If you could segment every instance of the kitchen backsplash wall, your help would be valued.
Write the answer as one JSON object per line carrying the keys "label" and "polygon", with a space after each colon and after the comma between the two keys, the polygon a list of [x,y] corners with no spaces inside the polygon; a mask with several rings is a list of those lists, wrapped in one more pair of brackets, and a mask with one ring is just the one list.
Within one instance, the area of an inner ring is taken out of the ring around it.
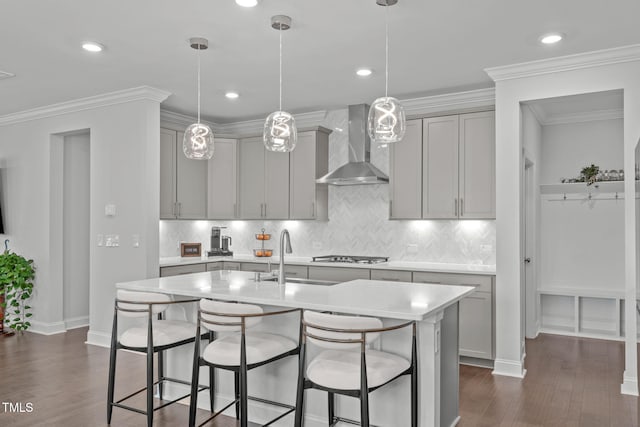
{"label": "kitchen backsplash wall", "polygon": [[[160,221],[160,257],[174,257],[180,255],[180,242],[202,242],[203,251],[208,251],[210,230],[213,225],[229,227],[222,233],[233,237],[232,248],[234,254],[249,255],[260,243],[253,238],[263,228],[273,235],[268,244],[274,251],[274,255],[278,255],[280,230],[286,228],[290,231],[294,256],[309,256],[333,254],[387,256],[393,260],[462,263],[495,264],[495,221],[465,221],[443,220],[389,221],[388,216],[389,202],[388,185],[329,186],[329,221]],[[329,171],[348,161],[348,113],[346,109],[328,111],[323,126],[333,130],[329,140]],[[389,149],[372,144],[371,161],[386,174],[389,169]]]}

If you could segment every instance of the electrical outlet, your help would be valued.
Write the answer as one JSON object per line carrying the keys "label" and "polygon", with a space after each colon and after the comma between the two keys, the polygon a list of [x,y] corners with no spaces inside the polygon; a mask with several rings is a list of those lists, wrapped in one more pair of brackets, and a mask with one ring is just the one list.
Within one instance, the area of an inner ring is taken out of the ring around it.
{"label": "electrical outlet", "polygon": [[100,247],[104,246],[104,235],[102,234],[98,234],[97,237],[97,245]]}
{"label": "electrical outlet", "polygon": [[119,245],[119,235],[115,234],[107,234],[109,235],[105,235],[105,246],[110,247],[118,247]]}
{"label": "electrical outlet", "polygon": [[140,236],[137,234],[133,234],[132,237],[132,244],[134,248],[138,248],[140,245]]}

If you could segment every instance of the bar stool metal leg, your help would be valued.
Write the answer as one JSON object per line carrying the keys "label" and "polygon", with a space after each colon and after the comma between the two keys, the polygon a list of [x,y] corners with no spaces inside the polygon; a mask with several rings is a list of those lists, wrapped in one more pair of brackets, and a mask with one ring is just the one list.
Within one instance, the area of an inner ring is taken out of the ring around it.
{"label": "bar stool metal leg", "polygon": [[328,392],[328,423],[329,427],[333,425],[335,417],[335,397],[334,393],[330,392]]}
{"label": "bar stool metal leg", "polygon": [[[297,387],[296,404],[295,415],[295,419],[294,423],[295,427],[303,427],[304,410],[305,374],[306,352],[306,344],[304,340],[303,342],[298,356],[299,358],[299,367]],[[303,341],[305,338],[303,335]]]}
{"label": "bar stool metal leg", "polygon": [[244,327],[244,319],[242,319],[242,326],[241,347],[240,370],[240,427],[248,427],[248,407],[247,409],[248,401],[247,378],[246,342]]}
{"label": "bar stool metal leg", "polygon": [[148,328],[147,360],[147,426],[152,427],[153,421],[153,379],[154,375],[153,362],[153,354],[154,356],[153,347],[152,324],[151,310],[149,311]]}
{"label": "bar stool metal leg", "polygon": [[198,324],[196,332],[196,339],[194,343],[194,355],[192,372],[191,389],[191,394],[189,412],[189,427],[194,427],[195,423],[197,406],[198,386],[199,380],[200,356],[199,354],[200,350],[200,327]]}
{"label": "bar stool metal leg", "polygon": [[[209,366],[209,388],[210,410],[211,412],[215,412],[214,408],[215,406],[215,368]],[[214,334],[211,330],[208,335],[208,339],[209,343],[213,342],[215,338]]]}
{"label": "bar stool metal leg", "polygon": [[234,372],[234,392],[236,401],[235,408],[236,415],[236,419],[240,419],[240,376],[239,372]]}
{"label": "bar stool metal leg", "polygon": [[108,387],[107,418],[108,424],[110,424],[112,415],[114,398],[115,378],[116,363],[117,351],[117,310],[114,309],[114,317],[113,322],[111,342],[110,353],[109,372]]}
{"label": "bar stool metal leg", "polygon": [[157,359],[158,365],[158,391],[159,399],[163,401],[163,389],[164,367],[164,360],[163,353],[162,351],[158,351],[158,355]]}

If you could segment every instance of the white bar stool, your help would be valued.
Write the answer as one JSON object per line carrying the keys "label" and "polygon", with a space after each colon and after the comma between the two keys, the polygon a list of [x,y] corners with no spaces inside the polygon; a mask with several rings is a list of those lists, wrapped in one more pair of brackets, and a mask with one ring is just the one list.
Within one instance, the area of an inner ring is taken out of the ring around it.
{"label": "white bar stool", "polygon": [[[292,355],[299,355],[300,349],[299,343],[280,335],[258,331],[246,331],[261,322],[264,317],[280,315],[297,312],[301,315],[302,309],[291,309],[265,313],[260,306],[245,304],[215,301],[202,299],[199,306],[196,335],[199,335],[202,327],[214,333],[213,339],[200,354],[199,341],[195,343],[190,408],[189,427],[195,427],[197,403],[199,370],[201,365],[232,371],[235,377],[235,400],[198,425],[204,425],[231,406],[236,404],[236,418],[239,418],[241,427],[248,427],[248,399],[254,400],[284,408],[288,410],[264,425],[269,425],[294,411],[295,406],[249,396],[247,388],[247,374],[250,370]],[[218,339],[214,337],[216,332],[234,332]],[[209,388],[210,397],[214,395],[214,383],[210,381]]]}
{"label": "white bar stool", "polygon": [[[151,427],[153,423],[153,412],[175,402],[191,395],[185,395],[154,408],[153,399],[153,385],[158,385],[159,399],[163,400],[163,382],[169,381],[191,386],[190,382],[164,376],[163,359],[163,351],[196,341],[196,325],[190,322],[164,319],[164,312],[170,305],[197,302],[198,300],[189,300],[173,301],[168,295],[157,293],[118,290],[115,302],[111,341],[109,371],[107,413],[107,422],[111,423],[113,407],[117,407],[139,413],[147,416],[147,426]],[[146,386],[139,390],[117,401],[114,402],[117,350],[124,349],[147,354],[147,370]],[[146,324],[128,328],[122,334],[118,334],[118,314],[124,317],[133,318],[147,318]],[[147,394],[146,399],[146,410],[142,410],[122,403],[122,402],[146,390]],[[158,381],[154,382],[154,364],[153,357],[154,353],[158,353]],[[204,334],[202,338],[208,337]]]}
{"label": "white bar stool", "polygon": [[[340,421],[357,424],[354,420],[337,417],[334,410],[334,394],[356,397],[360,398],[361,426],[370,427],[369,414],[368,393],[381,387],[404,375],[411,375],[411,427],[417,427],[417,407],[418,401],[417,370],[416,325],[414,321],[384,328],[381,320],[376,318],[338,315],[309,311],[305,311],[303,317],[302,345],[300,359],[296,405],[295,427],[303,426],[304,400],[304,390],[310,388],[328,391],[328,415],[329,427]],[[411,361],[391,353],[368,349],[369,344],[377,340],[382,332],[397,330],[412,325]],[[321,352],[305,367],[307,342],[311,343],[325,349]]]}

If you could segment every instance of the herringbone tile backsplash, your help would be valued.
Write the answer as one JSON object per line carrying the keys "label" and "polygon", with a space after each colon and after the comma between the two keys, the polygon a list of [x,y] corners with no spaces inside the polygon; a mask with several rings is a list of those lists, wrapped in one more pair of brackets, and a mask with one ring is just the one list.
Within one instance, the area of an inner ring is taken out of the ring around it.
{"label": "herringbone tile backsplash", "polygon": [[[160,221],[160,257],[180,256],[179,242],[202,242],[204,251],[209,249],[210,228],[215,225],[229,227],[223,232],[233,238],[232,250],[237,254],[249,255],[260,244],[253,237],[263,228],[274,237],[270,242],[277,256],[279,232],[286,227],[290,232],[294,251],[292,256],[310,256],[331,254],[387,256],[394,260],[462,263],[495,264],[495,221],[470,221],[440,220],[388,221],[389,185],[381,185],[329,186],[329,221]],[[328,111],[323,126],[334,130],[330,137],[329,156],[329,171],[348,161],[348,118],[346,109]],[[372,146],[372,162],[387,174],[389,167],[388,148]]]}

